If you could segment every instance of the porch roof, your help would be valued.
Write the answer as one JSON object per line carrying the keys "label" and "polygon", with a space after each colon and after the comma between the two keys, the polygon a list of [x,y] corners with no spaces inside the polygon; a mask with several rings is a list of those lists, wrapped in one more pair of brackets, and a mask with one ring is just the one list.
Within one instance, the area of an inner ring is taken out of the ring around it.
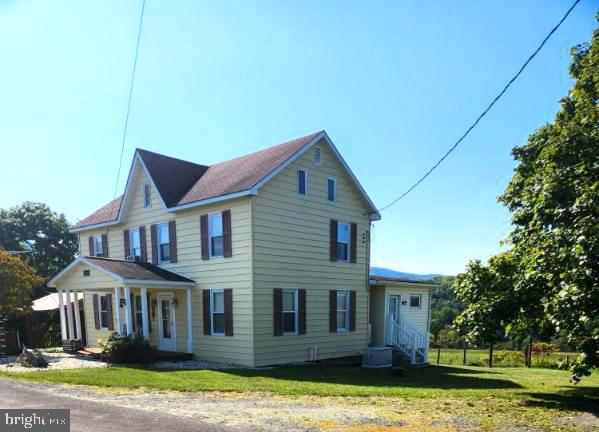
{"label": "porch roof", "polygon": [[52,287],[56,287],[56,283],[70,271],[74,267],[79,264],[85,264],[98,270],[112,277],[120,283],[127,284],[161,285],[174,286],[194,286],[195,282],[176,273],[169,271],[151,263],[119,260],[109,258],[93,257],[78,257],[57,275],[49,281],[48,286]]}
{"label": "porch roof", "polygon": [[370,274],[370,286],[383,285],[411,285],[427,287],[431,287],[438,286],[439,284],[428,281],[417,280],[405,278],[391,277]]}

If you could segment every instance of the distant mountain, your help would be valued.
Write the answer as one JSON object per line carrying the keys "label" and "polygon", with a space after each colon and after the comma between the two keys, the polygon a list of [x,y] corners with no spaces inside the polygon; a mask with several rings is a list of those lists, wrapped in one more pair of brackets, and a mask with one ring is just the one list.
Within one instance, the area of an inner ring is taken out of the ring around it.
{"label": "distant mountain", "polygon": [[379,267],[371,267],[370,274],[375,276],[390,277],[404,278],[414,280],[428,280],[444,275],[436,274],[418,274],[403,272],[385,268]]}

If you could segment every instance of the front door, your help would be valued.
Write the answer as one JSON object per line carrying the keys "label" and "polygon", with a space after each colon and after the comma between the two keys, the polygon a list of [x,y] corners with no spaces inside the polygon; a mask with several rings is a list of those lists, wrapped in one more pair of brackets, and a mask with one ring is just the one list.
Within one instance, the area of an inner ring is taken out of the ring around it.
{"label": "front door", "polygon": [[175,311],[173,301],[173,294],[163,294],[159,296],[159,349],[165,351],[176,351],[175,316]]}
{"label": "front door", "polygon": [[390,345],[396,340],[397,334],[396,326],[392,324],[399,322],[399,317],[401,300],[401,296],[397,295],[389,295],[388,300],[387,326],[387,344]]}

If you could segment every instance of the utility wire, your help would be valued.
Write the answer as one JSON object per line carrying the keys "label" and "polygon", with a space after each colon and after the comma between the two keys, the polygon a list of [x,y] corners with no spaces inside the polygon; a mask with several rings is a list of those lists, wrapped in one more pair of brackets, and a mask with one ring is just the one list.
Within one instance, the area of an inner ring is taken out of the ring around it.
{"label": "utility wire", "polygon": [[[116,179],[113,200],[117,198],[118,186],[121,170],[123,156],[126,139],[128,123],[133,92],[136,68],[140,43],[140,37],[141,39],[143,20],[146,0],[143,0],[139,23],[137,39],[133,66],[130,83],[130,87],[127,107],[125,120],[121,146],[117,177]],[[114,209],[114,202],[111,210],[111,214]]]}
{"label": "utility wire", "polygon": [[476,119],[466,131],[453,145],[421,178],[402,194],[385,206],[379,209],[379,212],[384,211],[402,199],[417,187],[448,157],[469,134],[477,125],[522,73],[535,56],[537,55],[549,39],[567,18],[581,0],[576,0],[574,2],[561,19],[551,30],[534,52],[528,58],[517,72],[487,107]]}

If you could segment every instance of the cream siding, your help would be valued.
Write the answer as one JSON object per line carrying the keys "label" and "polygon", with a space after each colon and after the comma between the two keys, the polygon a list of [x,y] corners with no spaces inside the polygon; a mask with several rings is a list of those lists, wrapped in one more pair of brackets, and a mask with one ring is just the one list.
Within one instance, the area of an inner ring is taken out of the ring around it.
{"label": "cream siding", "polygon": [[[254,325],[255,365],[262,365],[309,360],[310,345],[318,345],[318,359],[360,354],[367,344],[368,333],[367,314],[368,305],[366,244],[370,223],[367,208],[342,167],[325,143],[321,143],[322,163],[318,165],[313,164],[313,149],[308,151],[261,188],[257,196],[252,198],[254,269],[254,298],[255,310]],[[273,319],[273,288],[306,288],[307,306],[307,330],[305,335],[274,336]],[[354,222],[358,224],[357,264],[329,262],[329,224],[331,218],[344,222]],[[329,290],[355,290],[357,294],[356,328],[355,332],[339,333],[329,333]],[[308,173],[308,194],[305,198],[298,194],[297,168],[305,168]],[[337,201],[331,204],[327,199],[327,180],[328,176],[335,176],[337,183]]]}

